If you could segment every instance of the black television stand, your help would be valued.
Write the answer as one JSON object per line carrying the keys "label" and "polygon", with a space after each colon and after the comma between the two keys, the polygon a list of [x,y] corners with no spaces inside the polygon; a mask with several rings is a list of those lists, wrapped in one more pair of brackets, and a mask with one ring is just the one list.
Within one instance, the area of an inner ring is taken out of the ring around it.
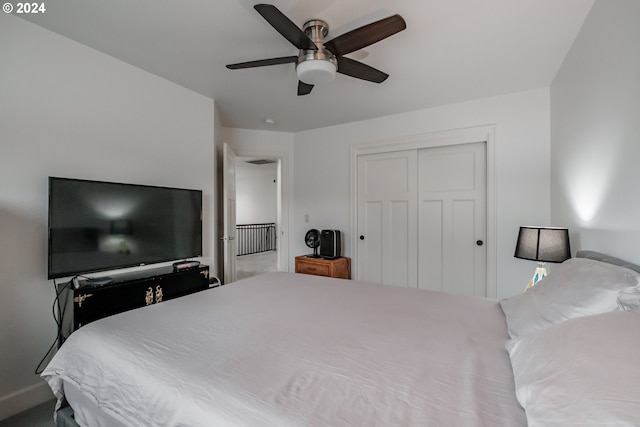
{"label": "black television stand", "polygon": [[[63,336],[67,337],[73,331],[93,321],[112,315],[201,291],[209,288],[209,267],[205,265],[198,265],[197,267],[175,271],[173,266],[155,268],[114,275],[104,279],[81,279],[77,281],[77,289],[70,283],[61,285],[61,301],[66,304],[67,310],[63,320]],[[72,304],[73,309],[69,310]]]}

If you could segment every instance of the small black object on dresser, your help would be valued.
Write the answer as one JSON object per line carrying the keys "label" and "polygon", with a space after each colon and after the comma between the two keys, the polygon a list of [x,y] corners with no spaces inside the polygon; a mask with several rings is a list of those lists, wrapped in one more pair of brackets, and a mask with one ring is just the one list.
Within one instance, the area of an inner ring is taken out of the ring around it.
{"label": "small black object on dresser", "polygon": [[66,302],[67,309],[63,319],[64,336],[68,336],[71,332],[91,322],[111,315],[157,303],[207,289],[209,288],[209,267],[205,265],[200,265],[194,268],[176,271],[172,266],[149,269],[111,276],[109,283],[102,285],[92,285],[92,281],[78,280],[79,287],[66,286],[63,292],[67,295],[61,300]]}
{"label": "small black object on dresser", "polygon": [[327,259],[336,259],[341,257],[341,234],[340,230],[322,230],[320,236],[320,257]]}

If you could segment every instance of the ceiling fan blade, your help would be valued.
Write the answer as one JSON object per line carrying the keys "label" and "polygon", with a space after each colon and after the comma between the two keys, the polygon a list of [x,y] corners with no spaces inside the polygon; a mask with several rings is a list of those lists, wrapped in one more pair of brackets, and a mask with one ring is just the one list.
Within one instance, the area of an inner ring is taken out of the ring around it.
{"label": "ceiling fan blade", "polygon": [[294,63],[298,60],[297,56],[289,56],[285,57],[273,58],[268,59],[251,61],[233,64],[225,65],[229,69],[240,69],[258,67],[276,65],[288,63]]}
{"label": "ceiling fan blade", "polygon": [[401,31],[406,28],[406,23],[402,17],[397,14],[358,28],[341,35],[325,43],[325,47],[335,55],[340,56],[353,52],[380,41]]}
{"label": "ceiling fan blade", "polygon": [[310,93],[312,90],[314,86],[303,82],[299,80],[298,89],[298,96],[306,95]]}
{"label": "ceiling fan blade", "polygon": [[381,83],[387,79],[389,75],[383,72],[365,64],[346,57],[337,57],[338,65],[337,72],[343,74],[360,79],[377,83]]}
{"label": "ceiling fan blade", "polygon": [[304,50],[317,50],[317,47],[313,41],[294,23],[279,10],[275,6],[268,4],[255,4],[254,8],[267,22],[291,43],[299,49]]}

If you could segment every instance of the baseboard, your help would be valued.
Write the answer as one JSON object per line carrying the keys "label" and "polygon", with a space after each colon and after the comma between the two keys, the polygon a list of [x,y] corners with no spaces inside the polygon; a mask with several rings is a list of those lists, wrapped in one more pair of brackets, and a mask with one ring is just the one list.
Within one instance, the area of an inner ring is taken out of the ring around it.
{"label": "baseboard", "polygon": [[27,387],[10,394],[0,397],[0,421],[10,417],[54,398],[54,396],[50,388],[46,382],[42,381],[37,384]]}

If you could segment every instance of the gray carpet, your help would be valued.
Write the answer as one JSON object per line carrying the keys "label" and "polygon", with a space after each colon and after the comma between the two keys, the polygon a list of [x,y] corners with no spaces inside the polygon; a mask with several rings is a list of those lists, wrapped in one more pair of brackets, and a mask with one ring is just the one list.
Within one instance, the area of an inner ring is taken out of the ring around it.
{"label": "gray carpet", "polygon": [[51,427],[55,426],[53,419],[53,414],[56,400],[51,400],[37,406],[0,422],[0,427]]}
{"label": "gray carpet", "polygon": [[236,264],[237,280],[258,275],[264,273],[277,271],[277,256],[276,251],[269,251],[260,253],[240,256],[236,257]]}

